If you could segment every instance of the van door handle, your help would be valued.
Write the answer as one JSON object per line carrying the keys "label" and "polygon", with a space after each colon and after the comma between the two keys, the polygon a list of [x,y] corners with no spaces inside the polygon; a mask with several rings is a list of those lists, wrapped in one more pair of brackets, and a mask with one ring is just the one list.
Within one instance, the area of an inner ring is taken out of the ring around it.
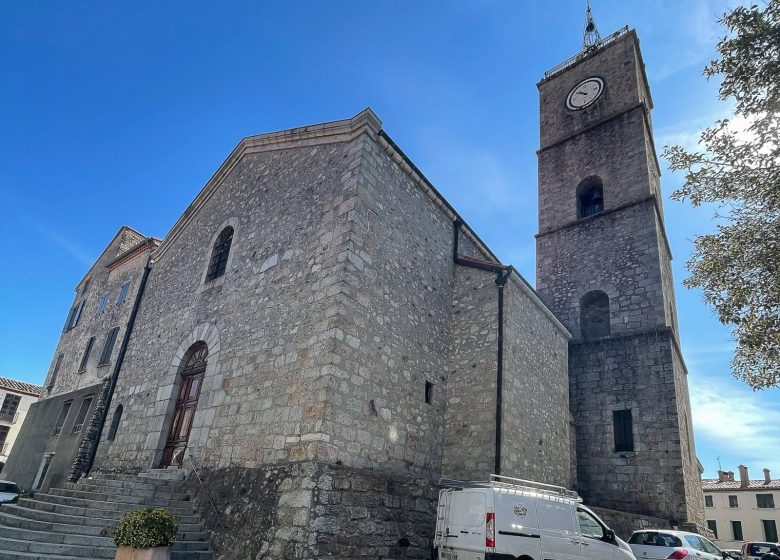
{"label": "van door handle", "polygon": [[463,534],[469,534],[469,532],[464,530],[461,530],[460,533]]}
{"label": "van door handle", "polygon": [[570,542],[576,544],[581,544],[579,543],[581,542],[576,539],[570,539]]}

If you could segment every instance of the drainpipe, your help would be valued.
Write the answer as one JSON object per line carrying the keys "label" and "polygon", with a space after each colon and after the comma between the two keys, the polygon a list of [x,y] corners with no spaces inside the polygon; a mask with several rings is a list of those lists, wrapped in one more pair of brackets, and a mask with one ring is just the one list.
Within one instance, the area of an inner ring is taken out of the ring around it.
{"label": "drainpipe", "polygon": [[150,255],[144,268],[143,274],[134,303],[133,307],[131,311],[117,358],[109,383],[108,392],[100,417],[95,439],[93,441],[86,458],[87,463],[83,471],[83,476],[88,475],[93,466],[98,446],[100,442],[110,406],[117,382],[120,371],[125,355],[134,324],[146,286],[149,275],[152,269],[152,260]]}
{"label": "drainpipe", "polygon": [[497,330],[498,335],[497,344],[496,381],[496,409],[495,424],[496,428],[495,443],[495,453],[494,474],[501,475],[501,453],[503,406],[503,361],[504,339],[504,288],[513,268],[509,266],[473,259],[462,258],[458,253],[460,229],[463,223],[459,216],[453,223],[453,257],[455,264],[496,273],[495,281],[498,291]]}

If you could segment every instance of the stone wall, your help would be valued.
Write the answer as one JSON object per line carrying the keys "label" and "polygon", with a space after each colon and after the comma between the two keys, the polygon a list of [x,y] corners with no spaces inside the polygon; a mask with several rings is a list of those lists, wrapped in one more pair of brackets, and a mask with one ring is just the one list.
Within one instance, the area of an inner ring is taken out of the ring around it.
{"label": "stone wall", "polygon": [[[572,343],[570,356],[572,412],[577,420],[578,490],[588,504],[681,521],[687,518],[687,510],[679,426],[677,422],[675,379],[669,346],[671,329],[629,337],[613,337],[590,342]],[[634,452],[615,452],[613,434],[613,410],[632,410],[634,446]]]}
{"label": "stone wall", "polygon": [[[93,397],[85,422],[89,420],[96,405],[97,398],[103,384],[97,384],[41,400],[31,405],[6,465],[3,469],[3,479],[16,481],[23,490],[31,490],[45,453],[52,453],[53,457],[46,475],[38,491],[46,492],[50,487],[62,487],[71,471],[76,453],[79,448],[85,426],[78,433],[74,433],[74,423],[82,402],[89,397]],[[55,435],[53,433],[64,404],[71,401],[70,411],[59,433]]]}
{"label": "stone wall", "polygon": [[[73,306],[84,300],[84,304],[77,326],[62,333],[53,357],[45,384],[44,398],[58,395],[93,385],[110,375],[111,369],[118,354],[149,251],[141,251],[109,270],[108,266],[118,255],[145,238],[128,228],[123,227],[91,268],[78,287]],[[120,327],[108,364],[98,364],[108,331],[115,327]],[[79,370],[88,341],[93,335],[95,339],[84,371]],[[129,290],[123,304],[117,305],[117,299],[121,286],[126,281],[130,282]],[[103,312],[97,315],[99,301],[103,295],[108,295]],[[55,378],[54,372],[60,352],[63,356]]]}
{"label": "stone wall", "polygon": [[[652,138],[650,112],[652,105],[637,37],[633,31],[539,83],[541,113],[541,145],[539,153],[539,233],[537,237],[537,287],[542,296],[574,335],[570,348],[571,408],[576,423],[579,491],[590,504],[673,519],[679,523],[697,516],[699,497],[693,488],[698,475],[690,426],[690,409],[684,365],[670,351],[676,343],[676,315],[670,259],[661,212],[658,165]],[[580,300],[586,293],[600,290],[608,295],[610,335],[584,342],[580,326]],[[578,220],[577,187],[585,178],[597,176],[603,181],[604,210]],[[567,110],[566,97],[575,85],[593,75],[605,80],[602,96],[583,111]],[[615,453],[612,411],[631,409],[635,451]]]}
{"label": "stone wall", "polygon": [[[189,451],[199,465],[226,467],[237,464],[249,468],[283,461],[312,459],[323,454],[337,458],[324,422],[330,387],[338,387],[343,371],[334,362],[334,347],[347,336],[337,325],[337,295],[343,291],[344,261],[339,259],[349,241],[349,217],[355,186],[349,183],[357,157],[348,142],[246,153],[222,179],[219,188],[203,201],[198,212],[185,213],[177,233],[162,245],[149,279],[108,418],[121,403],[125,414],[114,442],[102,442],[97,461],[116,466],[154,466],[159,461],[177,391],[181,361],[192,343],[203,339],[209,346],[208,364],[191,433]],[[224,276],[211,283],[203,282],[214,240],[227,224],[234,227],[230,264]]]}
{"label": "stone wall", "polygon": [[626,541],[630,538],[631,534],[635,531],[646,529],[672,529],[668,519],[637,514],[610,509],[588,506],[592,511],[598,515],[617,536]]}
{"label": "stone wall", "polygon": [[445,425],[445,444],[442,462],[442,476],[453,480],[486,480],[495,470],[495,432],[497,335],[498,319],[496,274],[486,271],[458,265],[456,269],[454,292],[452,303],[452,346],[447,387],[447,407]]}
{"label": "stone wall", "polygon": [[560,324],[549,319],[523,286],[520,278],[513,274],[505,288],[504,302],[505,310],[502,453],[501,470],[504,475],[564,486],[571,488],[571,447],[574,442],[570,440],[568,407],[569,402],[568,347],[569,336]]}
{"label": "stone wall", "polygon": [[435,524],[437,489],[429,480],[381,474],[373,471],[317,462],[300,462],[253,469],[234,467],[219,469],[203,469],[198,472],[203,485],[191,474],[187,483],[196,500],[196,506],[205,520],[214,549],[221,560],[332,558],[347,559],[370,558],[429,558]]}

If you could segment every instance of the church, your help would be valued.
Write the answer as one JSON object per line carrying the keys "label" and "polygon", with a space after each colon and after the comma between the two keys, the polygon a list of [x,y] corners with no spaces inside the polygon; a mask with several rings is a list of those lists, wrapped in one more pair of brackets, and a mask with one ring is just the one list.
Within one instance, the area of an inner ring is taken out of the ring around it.
{"label": "church", "polygon": [[604,38],[587,35],[583,51],[547,72],[538,85],[541,112],[538,181],[537,285],[534,289],[511,265],[502,263],[386,132],[380,119],[369,108],[348,119],[243,138],[161,241],[123,226],[79,284],[39,402],[32,406],[4,475],[42,494],[96,473],[136,474],[172,468],[183,472],[218,558],[426,557],[435,523],[439,479],[486,480],[492,473],[572,487],[625,539],[632,529],[652,526],[703,529],[704,505],[692,429],[686,370],[680,349],[673,284],[651,116],[653,104],[636,33],[626,28]]}

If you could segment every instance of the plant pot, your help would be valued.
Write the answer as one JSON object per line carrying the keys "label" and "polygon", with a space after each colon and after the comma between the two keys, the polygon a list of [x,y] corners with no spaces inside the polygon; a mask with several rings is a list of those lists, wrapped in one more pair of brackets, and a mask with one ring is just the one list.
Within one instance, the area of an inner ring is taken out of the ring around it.
{"label": "plant pot", "polygon": [[159,547],[139,549],[122,546],[123,547],[118,547],[115,560],[170,560],[170,547]]}

